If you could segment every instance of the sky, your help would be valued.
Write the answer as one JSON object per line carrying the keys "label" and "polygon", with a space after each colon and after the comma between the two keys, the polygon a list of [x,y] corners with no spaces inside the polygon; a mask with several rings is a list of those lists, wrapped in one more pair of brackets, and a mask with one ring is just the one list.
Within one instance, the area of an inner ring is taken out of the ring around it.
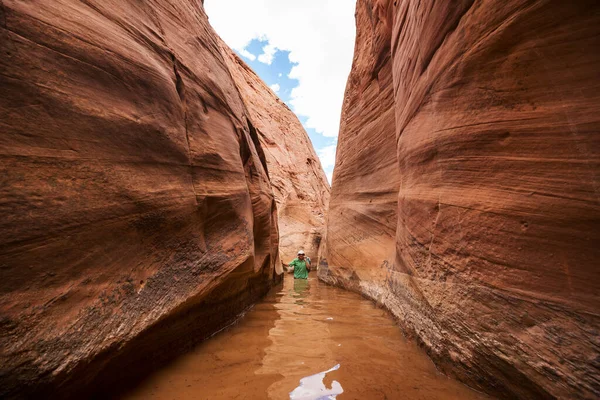
{"label": "sky", "polygon": [[319,157],[330,183],[332,178],[343,95],[353,56],[355,33],[355,0],[205,0],[204,5],[212,26],[228,45],[236,51],[297,115],[307,132]]}

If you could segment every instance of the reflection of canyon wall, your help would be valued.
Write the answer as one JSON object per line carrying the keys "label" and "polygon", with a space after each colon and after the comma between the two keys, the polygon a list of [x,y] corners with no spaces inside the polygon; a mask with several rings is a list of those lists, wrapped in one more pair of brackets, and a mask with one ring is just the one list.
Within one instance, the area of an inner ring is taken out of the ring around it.
{"label": "reflection of canyon wall", "polygon": [[242,98],[249,112],[251,122],[256,132],[265,155],[269,175],[277,205],[279,225],[280,241],[279,245],[282,262],[287,263],[296,257],[296,252],[302,247],[310,257],[316,258],[324,231],[326,209],[329,201],[329,186],[324,172],[307,134],[296,116],[246,64],[224,44],[223,49],[234,80],[238,87]]}
{"label": "reflection of canyon wall", "polygon": [[130,372],[140,372],[217,329],[267,290],[279,270],[276,208],[252,114],[247,111],[199,1],[156,1],[142,2],[61,0],[36,2],[6,1],[0,5],[0,132],[0,313],[0,397],[36,395],[70,397],[83,388],[107,387],[116,375],[125,381]]}
{"label": "reflection of canyon wall", "polygon": [[600,310],[600,248],[600,167],[600,8],[595,1],[432,2],[359,0],[357,7],[357,38],[355,59],[346,92],[325,245],[320,270],[321,279],[357,290],[383,303],[426,348],[439,365],[473,385],[504,397],[530,397],[597,398],[600,394],[598,378]]}

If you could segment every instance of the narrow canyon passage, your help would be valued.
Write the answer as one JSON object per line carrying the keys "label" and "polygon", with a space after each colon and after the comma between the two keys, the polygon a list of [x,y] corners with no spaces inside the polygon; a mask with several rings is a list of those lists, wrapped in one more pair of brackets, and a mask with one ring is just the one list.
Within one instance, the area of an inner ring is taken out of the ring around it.
{"label": "narrow canyon passage", "polygon": [[287,275],[283,285],[275,288],[234,325],[198,346],[190,353],[181,357],[149,377],[138,387],[123,397],[128,400],[155,399],[214,399],[218,398],[239,399],[307,399],[332,398],[347,399],[480,399],[488,398],[439,373],[432,362],[413,342],[406,340],[389,314],[361,296],[320,282],[312,273],[308,281],[295,279]]}
{"label": "narrow canyon passage", "polygon": [[[120,397],[131,399],[329,398],[354,399],[471,399],[490,395],[500,399],[600,399],[600,89],[600,0],[435,1],[431,0],[205,1],[179,0],[118,1],[112,0],[0,0],[0,399],[106,399],[105,392],[138,385]],[[302,249],[318,268],[307,282],[295,281],[283,270]],[[209,9],[209,3],[222,10],[222,22]]]}

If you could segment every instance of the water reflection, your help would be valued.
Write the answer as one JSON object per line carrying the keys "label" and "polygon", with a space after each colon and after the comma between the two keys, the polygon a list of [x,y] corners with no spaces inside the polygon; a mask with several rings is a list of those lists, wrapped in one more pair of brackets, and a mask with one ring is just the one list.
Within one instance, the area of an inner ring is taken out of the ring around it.
{"label": "water reflection", "polygon": [[304,302],[303,298],[307,297],[308,293],[309,295],[308,288],[308,280],[306,279],[294,279],[293,287],[294,293],[293,297],[296,299],[295,304],[303,305],[305,303]]}
{"label": "water reflection", "polygon": [[326,387],[323,381],[327,373],[340,369],[340,364],[337,365],[326,371],[300,379],[300,385],[290,393],[290,400],[327,400],[336,399],[338,394],[343,393],[343,389],[340,383],[336,381],[332,381],[331,388]]}
{"label": "water reflection", "polygon": [[290,277],[286,279],[285,285],[290,289],[282,290],[285,294],[275,306],[280,317],[269,332],[269,338],[272,344],[266,348],[261,367],[256,371],[256,375],[280,373],[282,378],[270,386],[267,393],[269,399],[282,399],[289,398],[291,392],[302,378],[312,375],[317,371],[326,370],[337,363],[333,350],[333,343],[327,338],[328,324],[320,314],[323,307],[323,303],[319,296],[320,288],[325,286],[312,277],[308,280],[294,279]]}
{"label": "water reflection", "polygon": [[304,297],[309,293],[305,291],[308,289],[309,281],[306,279],[294,279],[294,292],[300,296],[300,297]]}
{"label": "water reflection", "polygon": [[193,351],[157,372],[124,398],[144,400],[199,399],[329,399],[341,398],[356,399],[480,399],[485,397],[438,373],[433,364],[414,343],[406,341],[390,316],[359,295],[328,286],[311,277],[307,280],[295,280],[288,274],[283,286],[273,291],[250,311],[235,325],[203,343]]}

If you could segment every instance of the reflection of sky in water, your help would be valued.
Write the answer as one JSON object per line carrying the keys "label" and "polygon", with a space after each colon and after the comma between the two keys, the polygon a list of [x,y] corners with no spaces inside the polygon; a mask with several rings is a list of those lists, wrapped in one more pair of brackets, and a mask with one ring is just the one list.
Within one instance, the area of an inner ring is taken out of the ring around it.
{"label": "reflection of sky in water", "polygon": [[325,400],[336,399],[337,395],[343,393],[343,389],[340,383],[334,380],[330,389],[325,387],[323,380],[327,373],[340,369],[340,364],[339,364],[326,371],[315,374],[301,379],[300,381],[300,385],[290,393],[290,400]]}

